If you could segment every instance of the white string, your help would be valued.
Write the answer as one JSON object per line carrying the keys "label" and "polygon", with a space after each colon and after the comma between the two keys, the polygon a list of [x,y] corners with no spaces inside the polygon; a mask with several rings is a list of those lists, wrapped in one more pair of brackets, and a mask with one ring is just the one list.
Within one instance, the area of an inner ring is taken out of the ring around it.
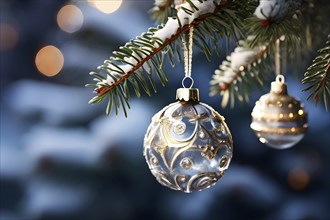
{"label": "white string", "polygon": [[192,77],[191,78],[192,66],[192,55],[193,49],[192,51],[193,41],[193,33],[194,29],[192,26],[189,30],[189,42],[188,40],[189,45],[187,45],[187,41],[185,37],[185,35],[182,40],[183,44],[184,52],[184,68],[185,76],[182,81],[182,84],[185,89],[184,81],[189,78],[191,82],[190,89],[193,85],[194,81]]}

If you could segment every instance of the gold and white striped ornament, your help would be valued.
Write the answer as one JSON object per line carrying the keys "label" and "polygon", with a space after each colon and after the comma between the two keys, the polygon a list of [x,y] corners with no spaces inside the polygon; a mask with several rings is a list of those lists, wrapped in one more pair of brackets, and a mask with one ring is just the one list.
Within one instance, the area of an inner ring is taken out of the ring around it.
{"label": "gold and white striped ornament", "polygon": [[297,99],[289,95],[287,90],[287,86],[284,81],[285,80],[283,75],[278,75],[275,82],[271,82],[271,91],[260,98],[256,103],[251,115],[252,115],[252,122],[250,126],[254,131],[259,139],[259,141],[273,148],[282,149],[290,148],[299,142],[304,136],[308,129],[307,119],[308,115],[303,106]]}

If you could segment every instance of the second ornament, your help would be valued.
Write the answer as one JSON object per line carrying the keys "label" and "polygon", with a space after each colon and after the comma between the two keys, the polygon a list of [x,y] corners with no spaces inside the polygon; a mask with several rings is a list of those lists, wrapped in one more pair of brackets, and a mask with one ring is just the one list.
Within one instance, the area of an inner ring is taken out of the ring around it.
{"label": "second ornament", "polygon": [[276,40],[275,51],[275,63],[276,81],[271,83],[271,91],[260,98],[256,103],[251,115],[252,115],[252,122],[250,126],[254,131],[259,139],[259,141],[275,149],[284,149],[292,147],[302,139],[307,131],[308,127],[307,122],[307,114],[299,100],[289,95],[287,90],[287,86],[285,83],[285,77],[279,73],[281,73],[281,52],[280,41],[285,39],[284,35],[281,38]]}
{"label": "second ornament", "polygon": [[251,127],[255,132],[259,139],[259,141],[273,148],[280,149],[285,149],[293,146],[301,140],[307,131],[308,126],[307,123],[307,114],[302,105],[297,99],[289,95],[287,91],[287,87],[284,81],[284,75],[278,75],[275,82],[272,81],[270,93],[264,95],[257,101],[252,113],[252,120]]}

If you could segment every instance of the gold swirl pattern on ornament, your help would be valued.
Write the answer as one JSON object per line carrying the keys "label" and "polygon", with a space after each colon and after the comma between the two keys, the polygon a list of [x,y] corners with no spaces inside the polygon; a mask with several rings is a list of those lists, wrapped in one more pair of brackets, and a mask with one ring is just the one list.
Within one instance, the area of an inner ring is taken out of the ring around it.
{"label": "gold swirl pattern on ornament", "polygon": [[206,158],[206,159],[210,161],[215,158],[218,151],[220,147],[221,146],[211,146],[207,144],[207,145],[200,147],[202,148],[201,155],[202,156]]}
{"label": "gold swirl pattern on ornament", "polygon": [[162,173],[156,170],[152,170],[152,172],[158,181],[160,183],[164,186],[168,187],[175,190],[179,190],[183,191],[187,193],[190,193],[194,191],[200,191],[213,185],[223,176],[224,172],[216,173],[200,173],[193,176],[189,178],[189,176],[188,175],[180,174],[176,174],[173,178],[173,183],[170,181],[168,175],[164,173]]}
{"label": "gold swirl pattern on ornament", "polygon": [[187,191],[188,193],[194,191],[200,191],[213,185],[223,176],[223,172],[219,173],[221,174],[213,173],[202,173],[192,176],[188,182],[187,187]]}
{"label": "gold swirl pattern on ornament", "polygon": [[165,164],[169,170],[173,170],[173,167],[178,157],[184,152],[191,149],[197,149],[197,147],[194,147],[193,142],[194,144],[196,137],[197,139],[197,134],[196,129],[197,131],[197,126],[196,124],[195,130],[193,133],[193,134],[188,140],[182,141],[178,141],[173,138],[172,137],[168,131],[171,129],[165,129],[167,128],[162,129],[162,133],[164,137],[164,141],[165,139],[167,143],[167,146],[171,146],[171,148],[175,148],[179,150],[175,153],[170,161],[169,162],[165,156],[165,152],[166,148],[164,146],[162,151],[158,151],[165,163]]}
{"label": "gold swirl pattern on ornament", "polygon": [[188,181],[189,177],[188,175],[180,174],[176,174],[174,178],[174,181],[177,188],[182,191],[186,191],[183,189],[186,188],[181,185],[184,184]]}
{"label": "gold swirl pattern on ornament", "polygon": [[229,128],[225,122],[225,118],[217,112],[211,107],[209,107],[203,103],[199,103],[205,107],[207,107],[211,109],[212,111],[213,120],[214,118],[218,118],[220,121],[220,123],[224,128],[226,132],[228,140],[228,144],[227,147],[231,149],[232,149],[233,141],[233,139],[230,131]]}
{"label": "gold swirl pattern on ornament", "polygon": [[167,174],[159,172],[160,171],[152,170],[152,172],[158,181],[160,183],[165,186],[175,190],[181,190],[181,187],[175,182],[177,184],[174,184],[170,182]]}
{"label": "gold swirl pattern on ornament", "polygon": [[[171,162],[170,161],[170,165],[169,169],[172,170],[175,163],[178,157],[184,152],[188,150],[195,149],[199,149],[196,147],[194,147],[193,142],[187,142],[187,144],[186,142],[187,146],[179,149],[174,155]],[[196,138],[196,135],[195,136]]]}
{"label": "gold swirl pattern on ornament", "polygon": [[[223,117],[207,105],[201,103],[191,107],[175,103],[165,108],[154,116],[146,134],[144,142],[144,154],[152,174],[156,177],[157,181],[163,185],[172,189],[186,192],[199,191],[215,184],[223,174],[229,165],[232,154],[232,137]],[[220,151],[220,159],[217,157]]]}
{"label": "gold swirl pattern on ornament", "polygon": [[194,130],[189,138],[186,138],[186,140],[175,140],[170,133],[172,126],[172,124],[168,122],[165,122],[165,119],[161,125],[162,128],[161,131],[166,141],[168,146],[179,148],[186,146],[186,144],[194,139],[195,139],[197,128],[198,127],[196,123]]}

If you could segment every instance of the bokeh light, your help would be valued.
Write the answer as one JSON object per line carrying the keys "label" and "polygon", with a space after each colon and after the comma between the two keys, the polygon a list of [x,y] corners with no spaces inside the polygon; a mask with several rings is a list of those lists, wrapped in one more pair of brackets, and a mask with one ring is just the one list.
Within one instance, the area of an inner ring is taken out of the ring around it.
{"label": "bokeh light", "polygon": [[64,31],[70,33],[76,32],[77,31],[82,27],[83,23],[83,18],[84,20],[83,14],[79,8],[77,6],[73,5],[64,5],[59,11],[57,15],[57,23],[60,28]]}
{"label": "bokeh light", "polygon": [[0,51],[7,51],[13,49],[17,44],[19,39],[19,35],[17,30],[13,25],[6,23],[0,23]]}
{"label": "bokeh light", "polygon": [[114,12],[119,9],[122,3],[122,0],[88,0],[89,3],[94,6],[99,10],[103,12],[104,13],[109,14]]}
{"label": "bokeh light", "polygon": [[46,76],[51,77],[57,75],[61,70],[64,64],[64,57],[60,50],[54,46],[50,45],[47,45],[39,50],[35,58],[35,64],[40,73],[41,73]]}
{"label": "bokeh light", "polygon": [[295,168],[291,169],[288,175],[288,183],[290,186],[292,188],[296,190],[302,190],[306,188],[309,183],[309,175],[305,170],[300,167],[293,167]]}

